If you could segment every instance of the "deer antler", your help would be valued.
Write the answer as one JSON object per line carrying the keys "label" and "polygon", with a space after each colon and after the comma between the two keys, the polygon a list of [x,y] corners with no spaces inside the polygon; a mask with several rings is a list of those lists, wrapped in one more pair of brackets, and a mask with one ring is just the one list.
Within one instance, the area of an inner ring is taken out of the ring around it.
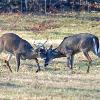
{"label": "deer antler", "polygon": [[43,44],[43,45],[46,44],[47,40],[48,42],[48,37],[47,39]]}

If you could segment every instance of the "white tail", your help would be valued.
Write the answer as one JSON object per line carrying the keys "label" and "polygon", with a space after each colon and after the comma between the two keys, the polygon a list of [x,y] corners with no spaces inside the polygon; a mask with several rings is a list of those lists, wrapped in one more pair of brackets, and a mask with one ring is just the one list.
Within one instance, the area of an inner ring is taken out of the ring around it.
{"label": "white tail", "polygon": [[[100,54],[100,47],[99,45],[98,54]],[[99,44],[100,46],[100,42],[99,40]]]}
{"label": "white tail", "polygon": [[95,38],[93,38],[94,48],[96,54],[97,56],[98,52],[96,41]]}

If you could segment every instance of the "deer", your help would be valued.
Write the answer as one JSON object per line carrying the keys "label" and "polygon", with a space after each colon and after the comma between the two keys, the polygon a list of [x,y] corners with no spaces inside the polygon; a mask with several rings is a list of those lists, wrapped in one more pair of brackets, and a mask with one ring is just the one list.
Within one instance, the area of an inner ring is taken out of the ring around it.
{"label": "deer", "polygon": [[72,74],[73,70],[73,67],[74,55],[80,52],[83,52],[84,55],[87,59],[89,63],[88,65],[87,72],[88,74],[89,72],[90,66],[92,61],[91,57],[89,55],[89,51],[91,51],[96,55],[99,57],[100,57],[100,54],[99,41],[98,37],[90,33],[78,33],[80,34],[75,34],[64,38],[62,42],[61,42],[59,46],[53,49],[53,48],[52,44],[49,49],[48,48],[46,52],[45,63],[44,62],[45,69],[46,67],[49,63],[50,61],[56,58],[65,57],[66,57],[67,61],[66,66],[67,64],[67,66],[71,72]]}
{"label": "deer", "polygon": [[4,52],[6,51],[9,55],[6,61],[5,59],[4,61],[8,67],[10,71],[11,72],[12,72],[11,68],[9,64],[10,59],[11,60],[13,54],[15,56],[16,60],[17,73],[19,71],[20,63],[20,59],[23,60],[30,59],[28,60],[33,59],[36,61],[38,68],[36,71],[36,72],[40,71],[40,66],[38,61],[39,53],[40,50],[40,54],[41,58],[45,56],[41,53],[44,52],[45,55],[45,51],[44,48],[39,48],[38,46],[38,49],[34,49],[30,43],[24,39],[23,39],[16,34],[14,33],[7,33],[3,34],[0,38],[0,53]]}

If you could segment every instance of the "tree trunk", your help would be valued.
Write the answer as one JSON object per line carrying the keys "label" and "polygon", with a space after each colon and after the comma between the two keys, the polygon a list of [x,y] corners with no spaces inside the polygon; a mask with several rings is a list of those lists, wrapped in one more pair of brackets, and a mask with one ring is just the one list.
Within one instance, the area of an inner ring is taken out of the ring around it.
{"label": "tree trunk", "polygon": [[25,0],[25,3],[26,13],[28,9],[28,0]]}

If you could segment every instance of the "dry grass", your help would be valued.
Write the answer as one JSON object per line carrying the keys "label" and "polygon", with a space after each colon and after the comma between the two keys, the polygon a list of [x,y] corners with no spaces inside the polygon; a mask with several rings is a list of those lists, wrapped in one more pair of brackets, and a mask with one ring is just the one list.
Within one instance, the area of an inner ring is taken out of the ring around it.
{"label": "dry grass", "polygon": [[[65,57],[63,60],[63,58],[55,60],[54,62],[49,65],[47,70],[44,70],[43,66],[43,62],[44,61],[40,60],[41,70],[42,68],[41,72],[37,73],[35,73],[36,69],[34,60],[21,61],[21,65],[20,69],[18,73],[15,70],[15,63],[14,59],[12,59],[11,64],[13,71],[13,73],[10,73],[9,70],[1,65],[0,80],[0,98],[10,100],[52,100],[58,99],[59,100],[67,100],[65,99],[72,100],[91,100],[91,99],[95,100],[99,100],[100,96],[100,70],[99,61],[95,56],[91,56],[94,58],[92,66],[89,74],[86,74],[87,65],[86,67],[87,62],[83,61],[84,58],[82,56],[79,62],[78,58],[79,60],[80,56],[80,55],[74,58],[76,58],[74,68],[75,74],[70,75],[67,73],[67,69],[65,67]],[[77,68],[81,67],[80,70]]]}
{"label": "dry grass", "polygon": [[78,14],[75,13],[71,14],[67,14],[59,16],[45,16],[27,15],[11,14],[1,14],[0,17],[0,28],[1,32],[10,31],[17,32],[15,33],[20,34],[24,36],[24,37],[26,36],[30,38],[39,39],[43,39],[48,37],[50,39],[61,39],[67,35],[74,34],[82,32],[90,32],[99,36],[100,26],[100,13],[84,13]]}
{"label": "dry grass", "polygon": [[[1,60],[0,62],[1,66],[0,71],[0,100],[57,100],[99,100],[100,98],[100,59],[91,53],[90,54],[93,60],[92,66],[91,66],[89,74],[86,74],[87,64],[88,64],[85,57],[84,57],[82,53],[75,55],[74,73],[75,72],[74,74],[70,75],[67,73],[67,68],[65,67],[66,63],[66,58],[57,59],[52,62],[48,67],[47,70],[44,70],[43,65],[44,64],[43,60],[39,59],[41,67],[42,70],[38,73],[35,73],[36,69],[37,69],[36,64],[34,60],[31,60],[21,61],[21,64],[19,72],[16,72],[15,58],[13,57],[10,63],[12,67],[13,73],[10,73],[8,69],[7,68],[3,66],[3,62]],[[13,14],[5,15],[0,15],[0,35],[6,32],[14,32],[19,35],[23,38],[27,40],[31,43],[36,39],[44,39],[49,38],[49,40],[54,39],[62,39],[64,36],[76,33],[83,32],[93,32],[93,34],[95,34],[100,37],[99,30],[100,32],[100,21],[93,20],[92,18],[97,17],[99,18],[100,13],[91,14],[80,14],[77,19],[77,15],[61,16],[50,16],[52,17],[45,16],[41,16],[21,15],[16,15],[18,14],[12,15]],[[42,22],[46,29],[40,30],[31,30],[34,26],[35,25],[41,25]],[[52,23],[48,24],[49,21],[53,21],[54,27],[52,29]],[[46,24],[50,25],[50,28],[47,27]],[[55,25],[56,25],[58,26],[56,28]],[[76,16],[75,18],[72,16]]]}

